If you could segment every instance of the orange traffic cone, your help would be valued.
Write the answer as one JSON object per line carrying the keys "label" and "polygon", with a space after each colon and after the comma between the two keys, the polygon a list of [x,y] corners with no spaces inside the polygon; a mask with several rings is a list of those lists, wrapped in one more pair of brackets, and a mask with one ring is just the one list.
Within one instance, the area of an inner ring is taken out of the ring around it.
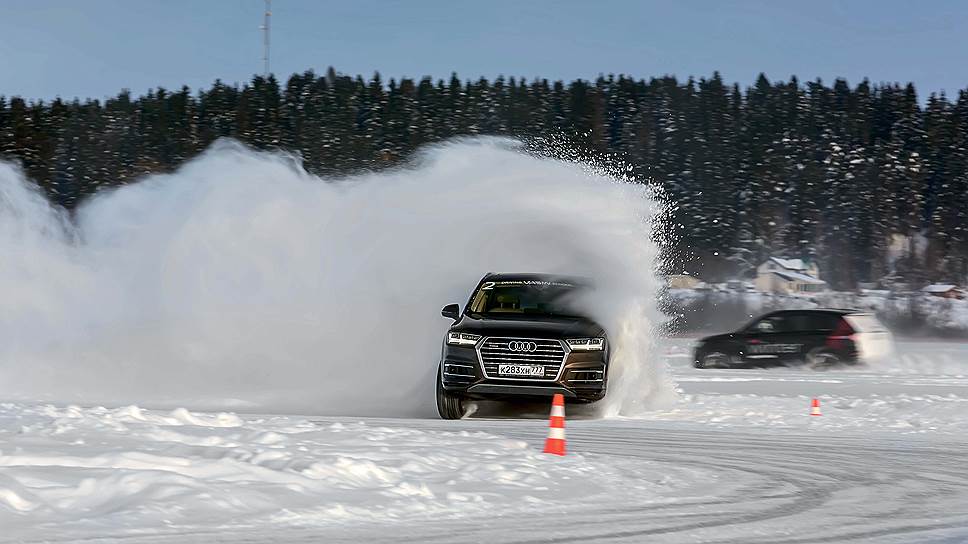
{"label": "orange traffic cone", "polygon": [[555,394],[553,398],[550,420],[549,430],[544,449],[544,453],[564,456],[566,452],[565,428],[565,419],[564,398],[562,394]]}
{"label": "orange traffic cone", "polygon": [[813,398],[811,406],[810,416],[821,416],[820,405],[818,398]]}

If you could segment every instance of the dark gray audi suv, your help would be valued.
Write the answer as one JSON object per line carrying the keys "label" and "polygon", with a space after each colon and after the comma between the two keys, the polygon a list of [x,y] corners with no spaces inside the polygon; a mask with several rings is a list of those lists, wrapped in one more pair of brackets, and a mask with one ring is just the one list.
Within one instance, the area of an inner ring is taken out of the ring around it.
{"label": "dark gray audi suv", "polygon": [[560,393],[574,401],[585,403],[601,400],[606,392],[608,372],[609,346],[604,329],[577,309],[583,296],[588,296],[592,285],[584,279],[542,274],[487,274],[477,285],[463,309],[457,303],[443,307],[442,315],[454,320],[444,339],[437,376],[436,399],[439,416],[445,419],[459,419],[465,414],[465,399],[531,400]]}

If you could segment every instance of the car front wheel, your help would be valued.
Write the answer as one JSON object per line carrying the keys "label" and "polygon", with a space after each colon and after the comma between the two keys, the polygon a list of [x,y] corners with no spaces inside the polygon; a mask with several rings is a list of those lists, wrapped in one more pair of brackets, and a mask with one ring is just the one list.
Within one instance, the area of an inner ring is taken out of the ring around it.
{"label": "car front wheel", "polygon": [[729,366],[731,359],[727,354],[720,352],[710,352],[704,354],[697,359],[693,365],[697,368],[720,368]]}
{"label": "car front wheel", "polygon": [[461,419],[465,414],[462,397],[449,392],[444,389],[442,383],[442,367],[438,371],[436,390],[436,403],[438,414],[441,419],[450,420]]}

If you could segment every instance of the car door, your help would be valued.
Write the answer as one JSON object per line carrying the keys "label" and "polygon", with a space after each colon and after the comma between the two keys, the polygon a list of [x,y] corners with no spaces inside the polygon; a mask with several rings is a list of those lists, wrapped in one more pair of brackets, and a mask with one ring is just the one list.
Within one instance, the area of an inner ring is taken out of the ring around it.
{"label": "car door", "polygon": [[808,355],[813,351],[824,348],[827,338],[839,320],[839,315],[830,312],[814,311],[801,311],[799,312],[792,312],[790,316],[792,333],[787,340],[790,347],[786,356],[789,363],[805,362]]}
{"label": "car door", "polygon": [[744,331],[743,340],[744,347],[741,353],[741,359],[744,363],[752,365],[762,365],[781,364],[783,360],[783,354],[777,347],[783,337],[787,334],[789,326],[788,320],[783,313],[769,314],[754,322]]}

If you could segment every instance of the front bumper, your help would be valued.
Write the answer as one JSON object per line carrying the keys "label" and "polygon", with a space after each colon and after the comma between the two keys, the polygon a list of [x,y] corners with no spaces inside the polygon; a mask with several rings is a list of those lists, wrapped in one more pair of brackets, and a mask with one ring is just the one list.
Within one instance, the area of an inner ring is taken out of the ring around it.
{"label": "front bumper", "polygon": [[530,398],[546,398],[560,392],[567,398],[582,402],[592,402],[600,400],[605,396],[607,385],[608,361],[608,348],[602,351],[582,352],[570,351],[565,356],[558,379],[512,379],[485,376],[478,353],[473,346],[454,346],[445,344],[443,348],[441,381],[444,389],[470,399],[487,400],[510,400]]}

